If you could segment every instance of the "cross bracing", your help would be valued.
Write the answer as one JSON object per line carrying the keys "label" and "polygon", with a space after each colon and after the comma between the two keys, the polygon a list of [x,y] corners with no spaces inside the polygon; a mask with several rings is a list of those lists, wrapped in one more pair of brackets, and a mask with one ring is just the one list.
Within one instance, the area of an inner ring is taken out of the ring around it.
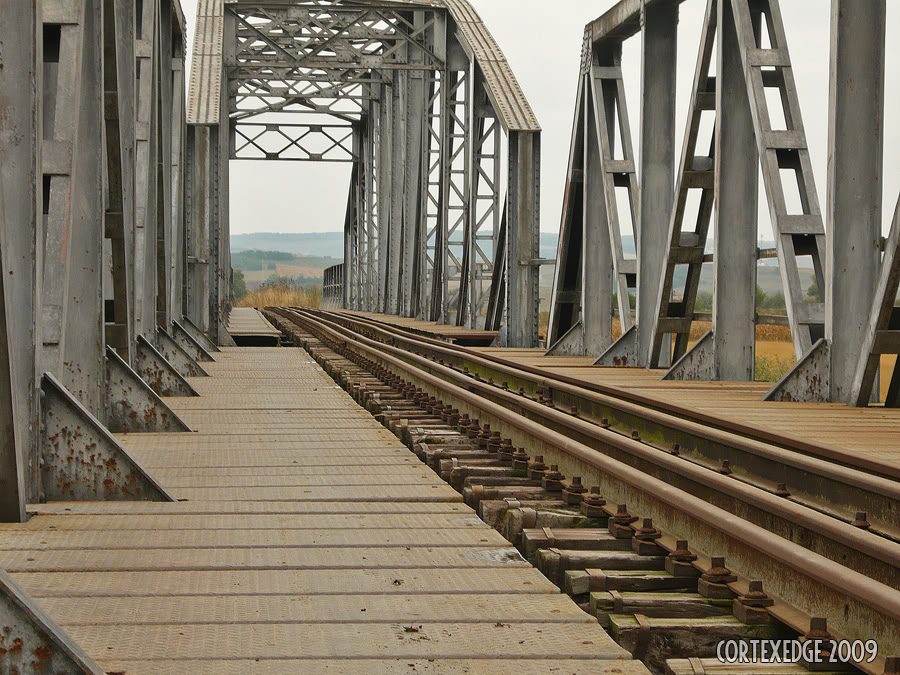
{"label": "cross bracing", "polygon": [[[598,365],[664,368],[668,379],[752,380],[755,375],[756,324],[777,322],[790,328],[797,366],[767,394],[769,400],[841,401],[861,405],[876,398],[880,356],[900,352],[894,303],[897,291],[896,222],[888,239],[881,237],[881,182],[883,150],[886,3],[832,0],[829,107],[828,190],[825,208],[820,207],[789,46],[791,34],[785,25],[779,0],[695,0],[705,6],[680,162],[676,163],[674,144],[675,82],[679,6],[687,0],[623,0],[586,26],[548,334],[549,353],[596,355]],[[622,103],[620,54],[623,42],[635,36],[641,40],[640,148],[632,153],[628,112]],[[759,259],[778,259],[786,306],[784,317],[761,315],[756,306],[756,267]],[[627,189],[637,253],[636,261],[624,257],[620,233],[626,231],[618,189]],[[712,315],[697,311],[700,274],[712,270],[714,283]],[[774,249],[757,248],[759,207],[767,209],[775,238]],[[809,298],[799,275],[803,266],[811,269],[822,297]],[[712,331],[694,344],[691,328],[700,319],[712,320]],[[897,405],[900,378],[895,370],[885,404]],[[612,342],[612,316],[618,314],[623,336]],[[758,204],[758,176],[762,177],[766,203]],[[629,290],[633,291],[636,313],[630,306]],[[708,139],[700,129],[712,127]]]}
{"label": "cross bracing", "polygon": [[[201,0],[189,98],[189,121],[223,133],[221,159],[353,162],[346,212],[344,273],[332,275],[344,283],[343,305],[476,327],[505,323],[508,343],[529,346],[537,343],[538,273],[539,149],[540,127],[497,43],[468,2],[458,0],[410,2]],[[517,278],[516,284],[506,284],[507,274]],[[227,179],[227,164],[217,174]]]}

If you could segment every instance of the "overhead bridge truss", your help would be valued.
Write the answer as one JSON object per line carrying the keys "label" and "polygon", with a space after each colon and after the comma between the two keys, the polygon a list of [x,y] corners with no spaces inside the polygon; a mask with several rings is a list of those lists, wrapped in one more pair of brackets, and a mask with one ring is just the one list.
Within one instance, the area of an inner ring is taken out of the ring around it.
{"label": "overhead bridge truss", "polygon": [[353,164],[346,211],[344,269],[329,271],[329,279],[342,279],[341,306],[501,331],[504,344],[534,347],[538,338],[538,269],[540,127],[499,46],[467,0],[369,1],[287,1],[201,0],[189,102],[189,123],[207,128],[217,147],[220,191],[227,185],[227,159],[345,162]]}
{"label": "overhead bridge truss", "polygon": [[[895,217],[890,237],[881,237],[886,1],[832,0],[827,204],[823,214],[816,188],[780,0],[689,0],[705,6],[680,161],[675,152],[676,62],[680,0],[622,0],[585,28],[548,337],[549,354],[595,355],[598,365],[666,368],[666,379],[754,380],[756,324],[777,322],[790,328],[798,365],[767,394],[770,400],[842,401],[862,406],[877,398],[879,357],[900,352],[900,311],[895,306],[900,275],[897,252],[900,225]],[[642,42],[640,144],[634,149],[623,78],[622,44],[636,35]],[[757,264],[762,259],[778,259],[786,307],[785,316],[765,316],[756,305]],[[758,178],[761,174],[775,247],[758,248]],[[697,310],[702,271],[712,275],[714,292],[711,316]],[[900,368],[895,368],[885,404],[900,405]],[[690,331],[696,320],[712,320],[712,330],[694,344]],[[813,271],[818,297],[810,297],[800,278],[803,266]],[[623,335],[613,343],[612,324],[617,313]],[[636,253],[628,255],[623,236],[632,235]]]}

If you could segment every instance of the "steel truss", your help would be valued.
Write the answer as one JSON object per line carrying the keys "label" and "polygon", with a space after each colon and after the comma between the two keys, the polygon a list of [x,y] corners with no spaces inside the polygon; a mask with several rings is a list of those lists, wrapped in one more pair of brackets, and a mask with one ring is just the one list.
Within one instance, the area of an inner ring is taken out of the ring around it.
{"label": "steel truss", "polygon": [[[209,156],[200,139],[186,128],[184,84],[185,26],[178,0],[146,0],[137,6],[130,0],[39,0],[6,13],[0,25],[0,90],[7,94],[0,115],[0,381],[0,438],[0,520],[24,520],[26,504],[61,497],[82,499],[121,498],[130,479],[145,499],[171,499],[116,441],[109,431],[182,431],[187,429],[153,389],[183,376],[179,368],[203,374],[195,359],[205,353],[181,326],[188,325],[202,338],[220,340],[220,319],[230,306],[230,271],[209,254],[211,204],[206,197],[216,193],[217,181],[197,177]],[[111,461],[122,470],[109,473],[102,462]]]}
{"label": "steel truss", "polygon": [[[892,309],[896,294],[894,236],[885,245],[884,264],[880,263],[881,163],[883,154],[885,2],[875,1],[858,11],[837,0],[832,5],[828,235],[818,200],[779,0],[707,0],[679,172],[674,173],[672,110],[678,0],[657,0],[639,4],[623,2],[587,26],[572,141],[549,334],[550,353],[598,354],[600,364],[660,367],[674,362],[666,378],[753,380],[755,365],[755,324],[773,319],[758,316],[755,305],[756,267],[760,258],[778,258],[798,367],[766,396],[772,400],[832,400],[861,404],[872,397],[877,379],[876,355],[900,351]],[[626,112],[621,104],[619,51],[622,41],[640,32],[643,39],[641,177],[635,175]],[[688,350],[701,271],[711,264],[715,280],[711,332]],[[624,259],[620,236],[621,204],[610,187],[628,185],[637,252],[637,263]],[[757,175],[761,169],[776,245],[773,250],[757,250]],[[611,270],[615,278],[624,337],[610,347]],[[810,300],[800,282],[800,259],[807,258],[824,297]],[[627,304],[627,289],[634,288],[637,301],[636,325]],[[608,136],[612,120],[619,121],[619,139]],[[715,231],[713,251],[709,252],[710,225]],[[854,189],[841,176],[855,175]],[[896,406],[896,385],[887,402]],[[612,147],[621,148],[622,156],[613,158]]]}
{"label": "steel truss", "polygon": [[[342,273],[332,269],[328,278],[342,280],[341,306],[498,329],[509,345],[531,346],[537,343],[540,129],[498,46],[469,4],[463,0],[365,1],[227,2],[224,7],[202,0],[190,98],[190,116],[198,199],[193,209],[213,212],[210,253],[225,259],[216,247],[225,247],[228,215],[219,212],[227,182],[227,158],[308,161],[341,161],[353,163],[345,219],[345,257]],[[504,158],[510,173],[502,173]]]}

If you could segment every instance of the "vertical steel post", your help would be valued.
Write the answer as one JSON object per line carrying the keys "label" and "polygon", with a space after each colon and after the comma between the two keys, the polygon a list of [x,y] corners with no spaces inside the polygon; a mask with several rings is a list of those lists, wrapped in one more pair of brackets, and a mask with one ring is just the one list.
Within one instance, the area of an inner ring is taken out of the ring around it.
{"label": "vertical steel post", "polygon": [[601,152],[594,116],[605,113],[595,109],[594,97],[590,93],[589,75],[585,75],[584,142],[583,236],[582,272],[582,312],[584,353],[590,355],[600,355],[612,344],[612,320],[613,266],[604,193],[604,181]]}
{"label": "vertical steel post", "polygon": [[540,134],[533,132],[510,132],[509,137],[508,247],[507,258],[507,305],[506,309],[507,347],[533,348],[538,342],[539,268],[530,263],[537,258],[539,231],[539,198]]}
{"label": "vertical steel post", "polygon": [[156,116],[157,79],[154,50],[157,21],[157,0],[145,0],[140,16],[136,16],[135,51],[138,86],[136,90],[135,155],[135,222],[134,253],[135,333],[152,340],[155,332],[155,300],[156,276],[154,271],[157,179]]}
{"label": "vertical steel post", "polygon": [[393,103],[396,80],[390,72],[385,72],[382,79],[381,116],[379,142],[380,154],[378,171],[379,187],[378,213],[379,237],[378,263],[379,267],[379,312],[389,313],[390,302],[389,297],[390,278],[389,267],[392,244],[391,228],[392,214],[393,154],[394,121]]}
{"label": "vertical steel post", "polygon": [[754,379],[755,359],[755,294],[757,261],[756,248],[758,184],[758,158],[755,134],[732,5],[725,0],[718,4],[718,60],[716,90],[717,113],[716,136],[716,161],[715,250],[714,263],[716,292],[713,303],[715,362],[718,380],[745,381]]}
{"label": "vertical steel post", "polygon": [[172,213],[172,172],[173,120],[171,116],[173,95],[171,66],[173,53],[172,42],[172,31],[174,15],[171,0],[161,0],[159,11],[159,30],[154,45],[157,55],[158,89],[159,93],[153,113],[157,118],[157,166],[152,168],[158,183],[156,215],[157,219],[155,245],[156,303],[156,324],[168,330],[172,319],[171,304],[171,244],[173,226]]}
{"label": "vertical steel post", "polygon": [[863,3],[846,0],[832,0],[827,217],[826,336],[831,346],[830,399],[837,402],[850,402],[853,381],[867,329],[881,261],[880,252],[882,209],[882,169],[885,102],[885,52],[886,0],[869,0]]}
{"label": "vertical steel post", "polygon": [[115,348],[128,363],[132,363],[134,358],[134,197],[134,102],[135,80],[134,31],[134,3],[129,0],[104,0],[104,108],[106,124],[107,203],[105,217],[105,237],[111,240],[113,316],[106,326],[106,343]]}
{"label": "vertical steel post", "polygon": [[[40,471],[38,462],[39,392],[36,386],[40,371],[41,313],[44,227],[41,186],[43,182],[41,154],[42,121],[41,116],[42,65],[40,51],[41,18],[35,3],[23,3],[13,12],[6,12],[0,23],[0,92],[17,92],[16,96],[0,98],[0,199],[5,201],[0,210],[0,270],[4,280],[2,293],[7,311],[1,312],[4,347],[0,347],[0,358],[7,364],[8,374],[0,373],[0,400],[6,401],[0,415],[4,428],[0,435],[0,493],[10,490],[0,511],[1,520],[20,520],[24,518],[24,504],[39,499]],[[7,312],[13,312],[16,320],[7,320]]]}
{"label": "vertical steel post", "polygon": [[[644,366],[648,363],[655,319],[659,310],[659,286],[665,264],[669,225],[672,211],[676,155],[675,138],[676,76],[678,21],[678,2],[658,2],[644,9],[642,37],[641,144],[640,151],[640,216],[638,244],[637,316],[638,346],[635,365]],[[669,338],[664,340],[664,353],[669,354]],[[666,359],[659,365],[668,365]]]}
{"label": "vertical steel post", "polygon": [[184,230],[186,226],[184,190],[185,176],[185,106],[184,68],[185,62],[182,26],[178,26],[177,37],[174,42],[171,68],[172,86],[172,154],[171,165],[172,187],[172,212],[171,267],[170,271],[171,285],[170,297],[172,318],[180,321],[185,309],[182,290],[184,281],[185,265]]}
{"label": "vertical steel post", "polygon": [[[405,72],[404,94],[406,98],[404,107],[405,121],[403,188],[404,192],[402,221],[403,229],[402,281],[400,303],[400,315],[408,317],[415,317],[415,302],[413,297],[422,281],[416,277],[417,263],[417,247],[423,239],[420,233],[424,226],[422,220],[423,188],[421,179],[423,155],[427,154],[427,148],[423,147],[426,94],[424,70],[418,69]],[[406,45],[407,61],[412,65],[423,66],[426,54],[421,48]],[[413,25],[415,30],[421,32],[425,22],[425,13],[417,10],[414,14]]]}
{"label": "vertical steel post", "polygon": [[[6,310],[6,287],[10,285],[5,280],[5,268],[2,258],[3,249],[0,247],[0,522],[23,522],[26,518],[26,510],[24,465],[27,449],[18,435],[24,425],[20,422],[17,429],[17,401],[20,390],[20,383],[16,376],[12,360],[15,334],[9,327],[11,323]],[[9,224],[5,220],[2,190],[0,192],[0,224],[5,227]]]}
{"label": "vertical steel post", "polygon": [[388,288],[385,314],[401,314],[400,276],[403,257],[403,237],[404,185],[405,165],[407,158],[407,138],[406,133],[407,119],[406,100],[409,94],[408,82],[409,74],[405,71],[395,71],[393,75],[393,86],[391,90],[393,129],[391,151],[392,179],[389,185],[391,196],[390,200]]}
{"label": "vertical steel post", "polygon": [[[366,143],[364,147],[366,168],[366,194],[367,198],[366,207],[367,246],[366,257],[366,292],[360,309],[370,312],[377,311],[378,285],[378,263],[376,257],[379,246],[377,216],[378,193],[376,182],[377,165],[376,160],[376,136],[378,121],[378,107],[376,101],[370,100],[368,106]],[[368,92],[373,93],[376,85],[368,85]]]}

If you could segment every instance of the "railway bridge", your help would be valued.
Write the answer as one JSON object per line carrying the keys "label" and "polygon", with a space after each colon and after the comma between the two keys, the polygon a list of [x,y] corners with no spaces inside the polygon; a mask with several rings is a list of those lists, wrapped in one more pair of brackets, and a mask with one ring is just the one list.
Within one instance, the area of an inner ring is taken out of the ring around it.
{"label": "railway bridge", "polygon": [[[191,51],[181,0],[8,0],[0,12],[0,673],[442,673],[797,674],[811,671],[900,675],[900,309],[900,202],[888,234],[882,237],[887,36],[887,0],[832,0],[813,11],[830,12],[828,180],[821,208],[780,0],[617,0],[586,26],[577,67],[578,85],[556,260],[540,257],[541,127],[497,41],[468,0],[199,0]],[[350,163],[342,264],[325,271],[323,307],[233,307],[229,227],[231,160]],[[756,381],[756,332],[765,323],[789,328],[796,366],[775,386]],[[681,154],[676,147],[678,40],[698,47]],[[757,268],[767,259],[778,259],[787,311],[776,317],[756,306]],[[799,650],[789,663],[738,663],[722,649],[776,639]],[[628,115],[624,43],[640,41],[640,111]],[[554,269],[547,328],[541,327],[540,270]],[[711,315],[697,305],[703,269],[714,278]],[[704,11],[696,36],[678,26],[686,4]],[[760,213],[772,223],[774,247],[758,247]],[[811,268],[822,297],[810,298],[799,280]]]}

